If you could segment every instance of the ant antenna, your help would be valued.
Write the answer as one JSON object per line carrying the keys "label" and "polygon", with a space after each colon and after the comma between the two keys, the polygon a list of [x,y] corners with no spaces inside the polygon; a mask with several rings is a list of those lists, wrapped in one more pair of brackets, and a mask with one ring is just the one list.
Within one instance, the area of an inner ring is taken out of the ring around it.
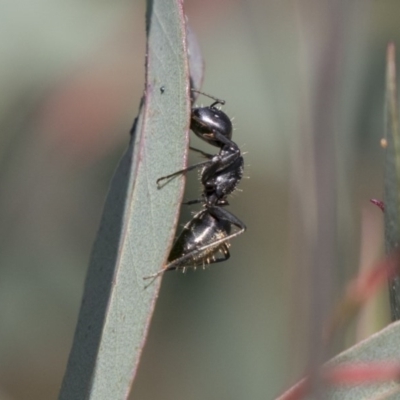
{"label": "ant antenna", "polygon": [[215,102],[209,107],[211,108],[218,104],[225,105],[225,100],[222,100],[198,90],[192,88],[191,91],[196,93],[201,94],[211,99],[215,100]]}

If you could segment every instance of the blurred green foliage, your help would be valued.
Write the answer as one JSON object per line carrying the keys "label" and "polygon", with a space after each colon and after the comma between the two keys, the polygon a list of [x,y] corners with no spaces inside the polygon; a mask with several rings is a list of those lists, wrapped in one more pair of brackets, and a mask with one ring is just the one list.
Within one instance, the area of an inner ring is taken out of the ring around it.
{"label": "blurred green foliage", "polygon": [[[246,175],[230,209],[248,225],[248,232],[232,242],[232,259],[205,272],[166,275],[132,397],[144,399],[271,399],[301,375],[307,363],[309,309],[307,304],[309,275],[299,273],[297,262],[302,241],[295,228],[293,177],[306,176],[306,171],[292,170],[298,153],[313,118],[312,97],[316,89],[315,75],[325,38],[324,1],[224,1],[186,1],[186,11],[202,47],[206,64],[204,90],[228,101],[223,110],[235,118],[235,140],[246,153]],[[137,2],[8,1],[1,14],[0,133],[0,375],[1,399],[49,399],[57,396],[72,341],[89,255],[111,175],[129,139],[129,131],[143,91],[145,44],[145,5]],[[400,40],[400,2],[395,1],[351,2],[344,13],[336,118],[338,265],[335,271],[334,294],[337,298],[344,283],[363,265],[370,264],[382,254],[382,214],[367,202],[372,197],[382,197],[383,153],[378,144],[383,130],[384,69],[386,42]],[[384,294],[380,305],[373,305],[359,337],[383,326],[387,321],[387,299]],[[200,186],[193,173],[188,181],[187,198],[195,198]],[[338,345],[338,349],[355,342],[354,329]],[[182,223],[189,219],[192,209],[183,209]],[[313,207],[311,192],[308,210]]]}

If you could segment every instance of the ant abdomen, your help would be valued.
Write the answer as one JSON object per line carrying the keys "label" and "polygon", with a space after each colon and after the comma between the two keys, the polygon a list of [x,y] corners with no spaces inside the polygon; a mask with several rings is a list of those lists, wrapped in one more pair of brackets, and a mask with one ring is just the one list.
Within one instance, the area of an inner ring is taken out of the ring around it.
{"label": "ant abdomen", "polygon": [[[183,269],[189,265],[192,267],[201,266],[226,260],[229,256],[228,246],[226,242],[213,245],[216,242],[229,236],[231,232],[231,223],[223,219],[218,219],[206,209],[204,209],[195,215],[191,221],[187,223],[174,244],[168,259],[168,270]],[[216,258],[215,256],[219,251],[222,257]]]}

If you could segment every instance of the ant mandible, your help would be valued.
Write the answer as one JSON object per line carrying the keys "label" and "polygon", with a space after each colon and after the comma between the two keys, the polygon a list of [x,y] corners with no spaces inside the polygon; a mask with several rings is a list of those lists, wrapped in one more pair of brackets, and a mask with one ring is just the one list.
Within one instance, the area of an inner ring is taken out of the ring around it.
{"label": "ant mandible", "polygon": [[[203,187],[202,198],[183,203],[190,204],[203,203],[203,209],[194,216],[190,222],[186,224],[183,230],[174,244],[168,259],[168,263],[162,270],[144,279],[156,278],[166,271],[180,269],[184,270],[189,267],[197,268],[198,266],[225,261],[230,257],[228,241],[244,232],[246,228],[245,224],[223,207],[228,205],[227,196],[232,193],[243,176],[244,162],[239,148],[236,143],[232,141],[232,124],[228,116],[215,106],[219,104],[224,105],[225,101],[192,89],[192,91],[202,94],[215,100],[209,107],[193,107],[191,113],[191,129],[199,138],[220,149],[219,154],[213,155],[191,147],[190,149],[203,155],[207,160],[158,179],[156,183],[160,186],[160,182],[181,175],[198,168],[203,168],[201,175],[201,180]],[[232,227],[236,227],[236,231],[232,232]],[[221,257],[215,258],[219,252]]]}

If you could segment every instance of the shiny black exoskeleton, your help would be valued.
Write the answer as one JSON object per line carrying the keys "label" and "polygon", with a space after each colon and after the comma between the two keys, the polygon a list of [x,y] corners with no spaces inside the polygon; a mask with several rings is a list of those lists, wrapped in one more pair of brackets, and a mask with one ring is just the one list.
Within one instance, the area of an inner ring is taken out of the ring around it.
{"label": "shiny black exoskeleton", "polygon": [[[220,206],[209,206],[205,205],[204,209],[197,213],[185,227],[174,244],[169,257],[167,266],[160,273],[169,270],[181,269],[184,270],[189,267],[195,268],[227,260],[230,257],[228,241],[244,232],[246,227],[239,219],[225,209]],[[232,225],[238,229],[232,233]],[[218,253],[221,255],[217,258]]]}
{"label": "shiny black exoskeleton", "polygon": [[204,188],[202,199],[192,200],[186,204],[191,204],[203,202],[209,205],[227,205],[226,197],[233,192],[243,175],[244,163],[240,150],[236,143],[231,140],[233,129],[231,121],[227,115],[221,110],[215,107],[218,104],[226,104],[223,100],[216,99],[210,96],[216,101],[209,106],[205,107],[193,107],[191,114],[191,123],[190,128],[197,136],[206,142],[220,149],[219,153],[215,155],[209,154],[197,149],[190,147],[190,149],[199,153],[207,159],[207,161],[202,162],[158,179],[157,184],[161,182],[190,171],[194,169],[203,168],[201,175],[201,181]]}
{"label": "shiny black exoskeleton", "polygon": [[228,205],[227,196],[233,192],[237,186],[243,175],[244,165],[243,158],[240,154],[240,150],[233,158],[232,153],[232,148],[227,146],[223,146],[218,155],[214,156],[202,152],[203,156],[210,159],[211,163],[203,168],[201,175],[201,180],[203,187],[203,191],[202,198],[187,202],[186,204],[192,204],[204,202],[208,205]]}
{"label": "shiny black exoskeleton", "polygon": [[[158,179],[157,184],[164,180],[168,180],[174,177],[202,167],[201,180],[203,187],[202,198],[184,203],[188,204],[203,203],[203,209],[194,216],[190,222],[186,224],[180,235],[174,244],[168,259],[168,264],[160,272],[145,278],[154,278],[169,270],[180,269],[184,270],[189,267],[196,267],[227,260],[230,256],[228,241],[244,232],[247,228],[241,221],[223,207],[229,204],[227,200],[228,195],[232,193],[243,176],[244,163],[239,147],[232,140],[232,124],[228,116],[215,106],[226,102],[207,95],[216,101],[208,107],[193,107],[191,113],[191,129],[199,138],[220,149],[219,153],[215,155],[209,154],[191,147],[189,148],[199,153],[207,160]],[[237,228],[232,231],[233,226]]]}

